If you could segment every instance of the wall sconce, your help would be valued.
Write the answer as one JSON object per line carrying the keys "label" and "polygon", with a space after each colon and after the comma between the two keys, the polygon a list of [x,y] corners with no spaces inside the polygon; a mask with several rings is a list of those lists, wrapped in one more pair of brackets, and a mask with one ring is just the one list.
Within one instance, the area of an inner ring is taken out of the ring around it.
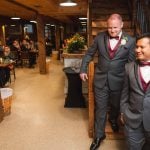
{"label": "wall sconce", "polygon": [[72,0],[67,0],[65,1],[60,3],[60,6],[76,6],[78,4]]}

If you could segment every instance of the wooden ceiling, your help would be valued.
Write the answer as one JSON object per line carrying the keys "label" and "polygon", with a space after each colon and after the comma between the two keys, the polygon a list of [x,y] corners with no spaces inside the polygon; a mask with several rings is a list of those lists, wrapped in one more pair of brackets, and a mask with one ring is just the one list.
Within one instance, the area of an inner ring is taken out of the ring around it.
{"label": "wooden ceiling", "polygon": [[10,16],[8,17],[14,16],[18,16],[22,18],[23,19],[29,20],[36,19],[36,16],[39,14],[45,16],[46,20],[49,20],[51,18],[58,21],[66,23],[74,23],[74,20],[79,17],[85,17],[87,14],[87,1],[89,0],[74,0],[76,1],[78,5],[73,7],[65,7],[59,6],[59,3],[64,0],[0,0],[0,15],[5,16]]}

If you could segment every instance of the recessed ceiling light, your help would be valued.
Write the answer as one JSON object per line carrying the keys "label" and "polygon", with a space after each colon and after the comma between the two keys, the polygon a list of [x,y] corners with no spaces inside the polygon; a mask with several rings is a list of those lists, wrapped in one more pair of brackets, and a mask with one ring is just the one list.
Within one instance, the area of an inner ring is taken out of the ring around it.
{"label": "recessed ceiling light", "polygon": [[82,20],[87,20],[87,18],[81,17],[81,18],[78,19]]}
{"label": "recessed ceiling light", "polygon": [[22,18],[18,17],[14,16],[16,17],[11,17],[12,20],[20,20]]}
{"label": "recessed ceiling light", "polygon": [[37,21],[33,20],[29,21],[32,23],[37,23]]}
{"label": "recessed ceiling light", "polygon": [[65,2],[61,2],[60,5],[61,6],[76,6],[78,4],[76,3],[72,0],[66,0]]}

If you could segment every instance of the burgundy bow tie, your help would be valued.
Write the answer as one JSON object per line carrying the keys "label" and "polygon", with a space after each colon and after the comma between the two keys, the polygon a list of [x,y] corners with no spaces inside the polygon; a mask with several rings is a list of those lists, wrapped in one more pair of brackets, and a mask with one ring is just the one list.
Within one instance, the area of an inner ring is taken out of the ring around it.
{"label": "burgundy bow tie", "polygon": [[119,36],[113,37],[110,36],[110,39],[114,39],[119,40]]}
{"label": "burgundy bow tie", "polygon": [[138,64],[140,64],[140,66],[150,66],[150,62],[146,62],[142,61]]}

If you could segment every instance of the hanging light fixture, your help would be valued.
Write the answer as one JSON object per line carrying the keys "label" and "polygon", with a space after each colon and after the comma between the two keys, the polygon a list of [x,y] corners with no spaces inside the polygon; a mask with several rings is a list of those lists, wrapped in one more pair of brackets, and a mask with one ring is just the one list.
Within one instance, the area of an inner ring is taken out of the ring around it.
{"label": "hanging light fixture", "polygon": [[16,17],[16,13],[13,17],[10,18],[13,20],[20,20],[21,18],[17,16]]}
{"label": "hanging light fixture", "polygon": [[67,0],[65,1],[60,3],[60,6],[76,6],[78,4],[72,0]]}
{"label": "hanging light fixture", "polygon": [[18,17],[11,17],[12,20],[20,20],[22,18]]}

